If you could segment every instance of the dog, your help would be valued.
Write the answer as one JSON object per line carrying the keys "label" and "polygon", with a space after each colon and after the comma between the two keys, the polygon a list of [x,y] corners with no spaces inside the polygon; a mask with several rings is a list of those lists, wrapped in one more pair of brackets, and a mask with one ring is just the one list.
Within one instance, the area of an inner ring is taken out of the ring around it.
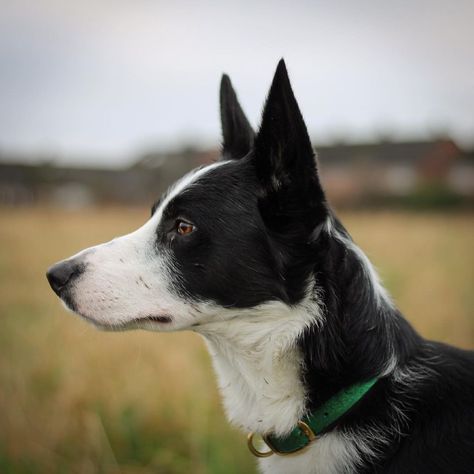
{"label": "dog", "polygon": [[[68,308],[100,328],[109,330],[142,329],[157,331],[193,330],[203,336],[211,354],[229,422],[248,432],[249,449],[259,458],[261,472],[269,474],[398,473],[474,473],[474,353],[421,338],[403,317],[380,282],[374,268],[330,208],[319,178],[318,167],[308,133],[290,84],[284,60],[280,60],[269,91],[258,132],[254,132],[241,107],[228,76],[222,76],[220,98],[223,139],[221,158],[214,163],[194,170],[177,182],[153,205],[151,218],[135,232],[83,251],[52,266],[46,274],[52,288]],[[258,433],[266,443],[255,444]]]}

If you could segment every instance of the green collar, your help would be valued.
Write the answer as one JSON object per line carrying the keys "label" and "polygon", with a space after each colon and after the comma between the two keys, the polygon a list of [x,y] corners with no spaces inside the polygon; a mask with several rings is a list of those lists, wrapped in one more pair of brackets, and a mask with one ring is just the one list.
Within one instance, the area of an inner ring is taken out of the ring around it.
{"label": "green collar", "polygon": [[270,434],[263,436],[263,439],[271,451],[261,452],[256,449],[253,443],[254,432],[248,435],[248,444],[249,448],[253,454],[259,457],[264,457],[272,455],[273,453],[284,455],[295,453],[303,449],[352,408],[355,404],[361,400],[364,396],[374,385],[378,379],[374,378],[364,382],[355,384],[339,392],[311,413],[303,417],[292,431],[284,437],[278,437]]}

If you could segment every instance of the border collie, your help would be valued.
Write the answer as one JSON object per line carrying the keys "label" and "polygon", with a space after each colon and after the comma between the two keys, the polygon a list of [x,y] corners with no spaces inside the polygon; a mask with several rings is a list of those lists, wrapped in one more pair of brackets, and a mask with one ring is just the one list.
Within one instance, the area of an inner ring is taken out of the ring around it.
{"label": "border collie", "polygon": [[[228,77],[223,75],[220,94],[223,141],[221,160],[194,170],[173,185],[153,206],[151,218],[135,232],[85,250],[52,266],[46,274],[52,288],[69,308],[101,329],[118,330],[137,328],[160,331],[191,330],[203,335],[213,360],[228,419],[239,428],[250,432],[249,447],[260,459],[260,469],[267,474],[317,473],[474,473],[474,353],[421,338],[399,312],[380,282],[374,268],[329,207],[320,181],[313,149],[282,59],[278,66],[266,101],[259,130],[255,133],[244,115]],[[263,436],[266,444],[254,446],[254,433]]]}

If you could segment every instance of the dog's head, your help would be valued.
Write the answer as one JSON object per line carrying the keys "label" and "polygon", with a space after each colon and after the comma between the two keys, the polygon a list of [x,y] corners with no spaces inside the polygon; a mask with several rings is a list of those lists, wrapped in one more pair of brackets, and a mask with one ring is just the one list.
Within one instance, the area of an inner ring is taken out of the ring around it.
{"label": "dog's head", "polygon": [[286,305],[295,305],[304,298],[313,268],[312,259],[320,230],[326,221],[328,211],[318,177],[313,151],[304,122],[291,88],[284,62],[280,61],[264,109],[260,130],[255,134],[240,106],[228,77],[224,75],[221,85],[221,114],[223,133],[222,159],[211,165],[194,170],[172,186],[153,207],[151,218],[135,232],[88,249],[51,267],[47,275],[51,286],[69,308],[100,327],[115,329],[137,327],[161,330],[170,330],[190,328],[234,312],[276,301]]}

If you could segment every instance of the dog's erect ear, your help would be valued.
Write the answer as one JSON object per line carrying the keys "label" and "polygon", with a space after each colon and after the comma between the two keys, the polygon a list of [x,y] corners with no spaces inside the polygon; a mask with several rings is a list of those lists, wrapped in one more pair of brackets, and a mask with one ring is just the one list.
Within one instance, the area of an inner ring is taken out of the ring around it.
{"label": "dog's erect ear", "polygon": [[311,220],[311,214],[307,212],[312,209],[320,211],[324,208],[324,194],[319,182],[314,154],[307,130],[289,81],[285,64],[282,59],[278,65],[263,112],[261,126],[254,143],[255,164],[259,180],[263,188],[262,193],[262,202],[264,211],[284,220],[302,219]]}
{"label": "dog's erect ear", "polygon": [[220,92],[220,109],[223,137],[223,146],[222,153],[223,159],[239,159],[248,154],[254,142],[255,134],[239,103],[231,82],[228,76],[224,74],[221,79]]}

